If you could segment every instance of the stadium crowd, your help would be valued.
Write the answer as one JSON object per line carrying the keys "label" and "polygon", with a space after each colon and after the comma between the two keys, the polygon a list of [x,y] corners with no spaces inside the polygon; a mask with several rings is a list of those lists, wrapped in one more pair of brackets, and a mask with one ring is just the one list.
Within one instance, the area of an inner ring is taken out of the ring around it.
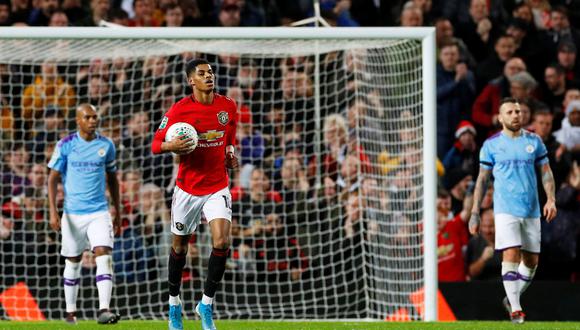
{"label": "stadium crowd", "polygon": [[[391,170],[385,171],[384,154],[365,145],[364,141],[381,141],[372,118],[381,112],[381,102],[372,91],[355,87],[356,65],[348,54],[326,54],[323,61],[328,71],[344,70],[343,95],[333,95],[333,77],[329,74],[323,76],[323,124],[321,162],[316,162],[314,123],[309,112],[314,109],[312,57],[252,60],[231,55],[187,52],[173,56],[104,60],[70,63],[47,60],[40,64],[0,63],[0,103],[2,132],[0,246],[0,270],[5,280],[25,275],[58,274],[53,265],[58,263],[57,234],[48,229],[46,201],[46,164],[57,141],[74,129],[74,106],[87,101],[100,109],[102,134],[111,138],[117,146],[122,194],[123,231],[114,248],[116,280],[131,282],[153,277],[161,279],[169,247],[169,214],[175,159],[170,155],[153,155],[150,151],[151,138],[163,115],[174,101],[190,93],[182,77],[185,62],[200,55],[215,63],[218,91],[239,102],[238,148],[243,169],[233,172],[233,254],[228,266],[238,277],[292,282],[336,272],[337,266],[351,279],[357,274],[348,272],[349,265],[375,245],[369,245],[384,228],[382,222],[399,221],[395,234],[416,230],[415,220],[390,210],[419,209],[412,181],[421,169],[417,149],[409,145]],[[439,281],[500,280],[500,254],[493,250],[494,217],[491,186],[483,203],[481,235],[469,238],[466,223],[471,210],[473,183],[478,171],[478,151],[485,139],[498,131],[498,101],[511,95],[521,100],[524,126],[544,139],[557,183],[558,216],[552,224],[542,223],[542,255],[537,279],[577,281],[580,270],[578,239],[580,231],[580,68],[577,57],[580,38],[580,1],[572,0],[445,0],[379,1],[321,0],[323,17],[334,26],[436,26],[437,36],[437,151],[440,182],[437,199]],[[283,26],[311,15],[311,1],[203,0],[90,0],[0,0],[0,26],[98,26],[104,21],[125,26]],[[193,235],[190,249],[189,274],[183,280],[200,278],[198,264],[202,235]],[[420,251],[400,235],[393,235],[391,254],[416,256]],[[88,252],[82,262],[87,271],[95,266]],[[400,133],[400,140],[412,140],[409,131]],[[315,182],[317,172],[322,173],[321,182]],[[366,175],[389,172],[389,176]]]}

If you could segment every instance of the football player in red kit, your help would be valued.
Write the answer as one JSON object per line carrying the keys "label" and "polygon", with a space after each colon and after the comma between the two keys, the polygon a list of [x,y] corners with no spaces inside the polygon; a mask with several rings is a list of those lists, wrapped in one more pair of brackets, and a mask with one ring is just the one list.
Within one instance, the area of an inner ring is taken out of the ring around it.
{"label": "football player in red kit", "polygon": [[[187,79],[193,90],[192,94],[175,103],[164,116],[152,143],[152,152],[156,154],[167,152],[173,152],[181,156],[171,210],[172,250],[169,257],[169,329],[183,329],[182,318],[182,305],[179,297],[182,271],[185,264],[190,236],[199,224],[202,212],[209,223],[211,230],[213,248],[209,259],[207,276],[203,297],[195,308],[201,319],[203,329],[215,329],[213,318],[213,298],[225,271],[226,260],[229,254],[231,218],[231,195],[229,190],[227,168],[232,169],[238,166],[238,161],[234,153],[236,130],[237,108],[235,102],[229,98],[214,92],[215,75],[209,62],[201,59],[196,59],[189,62],[186,67]],[[192,139],[175,139],[169,142],[164,141],[166,132],[173,123],[184,122],[193,126],[198,133],[198,146],[191,152]]]}

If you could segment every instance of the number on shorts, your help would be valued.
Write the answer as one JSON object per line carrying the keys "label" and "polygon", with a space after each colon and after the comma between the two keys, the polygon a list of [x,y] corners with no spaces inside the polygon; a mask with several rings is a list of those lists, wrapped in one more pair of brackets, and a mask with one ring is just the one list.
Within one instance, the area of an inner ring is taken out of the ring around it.
{"label": "number on shorts", "polygon": [[231,209],[231,206],[228,200],[227,196],[223,195],[221,196],[223,197],[225,204],[226,208]]}

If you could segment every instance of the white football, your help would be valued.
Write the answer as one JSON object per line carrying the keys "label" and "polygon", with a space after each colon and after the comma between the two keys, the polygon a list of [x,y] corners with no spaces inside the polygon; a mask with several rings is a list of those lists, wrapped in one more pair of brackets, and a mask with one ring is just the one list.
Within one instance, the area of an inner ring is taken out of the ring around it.
{"label": "white football", "polygon": [[188,138],[192,138],[193,145],[191,147],[189,152],[193,151],[197,147],[198,141],[198,136],[197,132],[193,126],[187,123],[183,122],[179,122],[170,126],[167,131],[165,137],[165,142],[169,142],[177,138],[181,138],[184,139]]}

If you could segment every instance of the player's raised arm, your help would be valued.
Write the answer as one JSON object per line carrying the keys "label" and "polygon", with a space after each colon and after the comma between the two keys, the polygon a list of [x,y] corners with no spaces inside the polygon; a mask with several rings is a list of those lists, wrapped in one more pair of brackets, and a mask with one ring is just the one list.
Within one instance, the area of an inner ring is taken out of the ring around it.
{"label": "player's raised arm", "polygon": [[491,170],[484,167],[480,166],[479,172],[475,186],[473,197],[473,204],[471,212],[471,216],[469,222],[469,229],[470,233],[474,235],[478,233],[479,229],[479,225],[481,221],[480,213],[481,205],[482,201],[488,187],[491,175]]}

